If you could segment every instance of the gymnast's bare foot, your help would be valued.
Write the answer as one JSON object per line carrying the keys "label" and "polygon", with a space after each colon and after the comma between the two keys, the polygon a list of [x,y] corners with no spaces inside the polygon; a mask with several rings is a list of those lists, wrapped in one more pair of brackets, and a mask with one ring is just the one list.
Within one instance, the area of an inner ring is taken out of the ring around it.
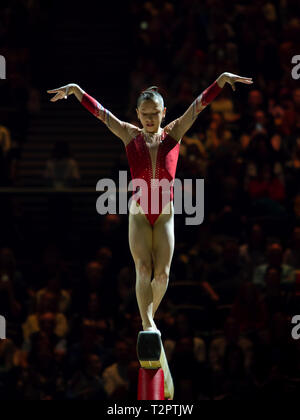
{"label": "gymnast's bare foot", "polygon": [[144,328],[144,331],[155,332],[159,334],[161,337],[161,333],[158,329],[154,323],[154,326],[152,326]]}

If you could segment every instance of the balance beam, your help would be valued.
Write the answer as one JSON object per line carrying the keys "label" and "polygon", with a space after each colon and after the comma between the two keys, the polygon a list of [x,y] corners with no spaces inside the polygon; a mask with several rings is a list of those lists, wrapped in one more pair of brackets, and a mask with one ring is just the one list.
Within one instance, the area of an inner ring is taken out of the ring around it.
{"label": "balance beam", "polygon": [[[174,400],[174,386],[173,381],[165,353],[160,335],[158,333],[150,331],[143,331],[138,334],[137,350],[138,358],[142,369],[146,371],[156,371],[157,375],[153,372],[146,372],[142,375],[140,371],[139,380],[144,382],[150,380],[152,385],[156,390],[153,395],[157,394],[159,386],[159,378],[161,378],[161,370],[163,371],[164,391],[164,399]],[[145,383],[143,384],[139,384],[139,386],[144,387]]]}

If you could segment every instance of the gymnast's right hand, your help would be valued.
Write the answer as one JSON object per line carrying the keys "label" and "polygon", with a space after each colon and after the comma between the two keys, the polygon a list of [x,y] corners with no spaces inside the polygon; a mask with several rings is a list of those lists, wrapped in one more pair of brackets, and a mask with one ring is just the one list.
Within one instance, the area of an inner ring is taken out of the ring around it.
{"label": "gymnast's right hand", "polygon": [[69,84],[67,85],[56,89],[50,90],[48,90],[47,93],[52,94],[57,94],[49,100],[53,101],[51,102],[56,102],[57,100],[64,99],[68,99],[66,98],[74,93],[74,88],[78,85],[74,84]]}

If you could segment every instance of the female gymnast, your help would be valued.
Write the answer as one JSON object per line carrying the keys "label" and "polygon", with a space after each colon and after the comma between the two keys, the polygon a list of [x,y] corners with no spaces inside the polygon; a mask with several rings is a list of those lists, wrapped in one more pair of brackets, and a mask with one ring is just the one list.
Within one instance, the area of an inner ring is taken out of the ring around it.
{"label": "female gymnast", "polygon": [[151,192],[157,184],[151,180],[161,180],[166,179],[171,183],[175,177],[180,144],[182,138],[192,125],[201,111],[220,93],[227,82],[235,92],[235,82],[253,84],[252,78],[242,77],[231,73],[225,72],[194,101],[184,114],[163,128],[161,128],[162,121],[166,114],[166,110],[163,99],[155,86],[142,92],[138,98],[136,110],[142,129],[119,119],[84,91],[77,84],[70,84],[47,92],[55,95],[50,101],[55,102],[74,94],[83,106],[104,123],[118,137],[124,142],[133,181],[138,179],[147,182],[148,205],[145,209],[142,198],[145,190],[141,187],[140,198],[136,199],[134,193],[129,208],[129,246],[135,264],[136,274],[136,295],[144,331],[158,331],[153,319],[167,289],[171,264],[174,248],[174,218],[173,187],[169,187],[168,197],[166,205],[162,208],[159,200],[159,212],[152,212],[151,201]]}

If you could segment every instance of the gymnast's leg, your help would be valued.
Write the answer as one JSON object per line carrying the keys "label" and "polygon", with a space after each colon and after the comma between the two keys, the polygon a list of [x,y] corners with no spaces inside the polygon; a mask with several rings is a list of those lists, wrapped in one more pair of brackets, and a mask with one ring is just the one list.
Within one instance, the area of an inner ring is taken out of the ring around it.
{"label": "gymnast's leg", "polygon": [[174,210],[172,205],[170,214],[161,214],[155,223],[153,229],[153,251],[154,273],[154,278],[152,282],[153,300],[153,318],[166,292],[168,286],[170,269],[173,255],[175,242],[174,233]]}
{"label": "gymnast's leg", "polygon": [[131,214],[129,211],[129,244],[131,253],[134,260],[136,271],[136,294],[144,331],[156,328],[153,319],[153,296],[151,284],[152,272],[152,227],[149,223],[144,214]]}

